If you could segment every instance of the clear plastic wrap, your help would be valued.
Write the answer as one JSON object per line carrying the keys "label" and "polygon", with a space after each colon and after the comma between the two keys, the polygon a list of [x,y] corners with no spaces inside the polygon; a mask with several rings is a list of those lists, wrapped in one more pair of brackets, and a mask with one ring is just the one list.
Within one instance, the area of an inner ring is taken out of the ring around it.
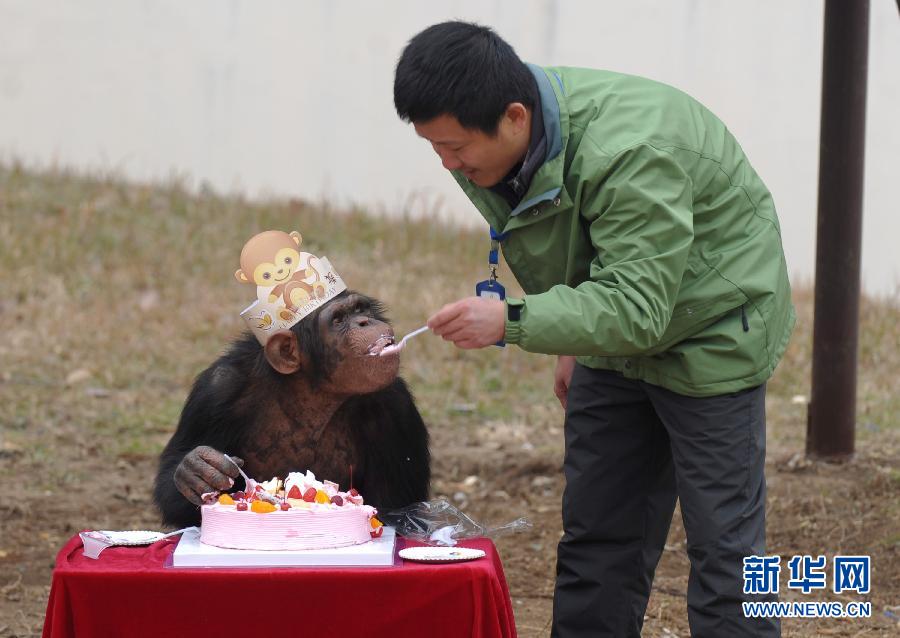
{"label": "clear plastic wrap", "polygon": [[435,499],[425,502],[418,502],[397,510],[379,512],[378,517],[386,524],[393,526],[399,535],[430,545],[452,546],[460,539],[479,537],[495,538],[510,533],[525,531],[531,528],[532,524],[523,517],[499,526],[490,527],[477,522],[444,499]]}

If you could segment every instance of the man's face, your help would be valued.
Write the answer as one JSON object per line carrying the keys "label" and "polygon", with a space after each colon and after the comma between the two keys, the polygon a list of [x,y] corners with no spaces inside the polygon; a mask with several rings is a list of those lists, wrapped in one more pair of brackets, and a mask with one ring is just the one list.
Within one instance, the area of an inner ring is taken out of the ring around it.
{"label": "man's face", "polygon": [[517,163],[522,160],[528,149],[530,134],[530,114],[521,103],[511,103],[501,118],[496,134],[492,137],[479,130],[464,128],[455,117],[450,115],[441,115],[424,122],[415,122],[414,127],[418,135],[430,142],[446,169],[460,171],[472,182],[481,187],[490,187],[500,182]]}

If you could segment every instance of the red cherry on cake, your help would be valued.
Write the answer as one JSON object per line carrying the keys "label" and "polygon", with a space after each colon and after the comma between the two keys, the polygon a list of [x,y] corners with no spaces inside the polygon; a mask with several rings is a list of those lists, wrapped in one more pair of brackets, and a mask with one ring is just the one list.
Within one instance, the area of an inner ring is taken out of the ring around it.
{"label": "red cherry on cake", "polygon": [[248,507],[247,503],[245,501],[241,501],[236,503],[236,510],[241,511],[245,511],[249,508]]}
{"label": "red cherry on cake", "polygon": [[232,498],[236,501],[245,499],[245,493],[242,491],[237,491],[232,494]]}
{"label": "red cherry on cake", "polygon": [[332,503],[339,507],[343,505],[343,500],[341,496],[339,495],[333,495],[331,499],[331,503]]}
{"label": "red cherry on cake", "polygon": [[359,494],[359,493],[355,488],[351,488],[349,491],[349,494],[354,497],[358,496]]}
{"label": "red cherry on cake", "polygon": [[293,485],[290,489],[287,495],[288,498],[302,499],[302,495],[297,485]]}
{"label": "red cherry on cake", "polygon": [[314,502],[317,492],[316,488],[310,487],[304,492],[302,497],[304,501],[310,502]]}
{"label": "red cherry on cake", "polygon": [[290,503],[286,502],[288,501],[284,501],[280,503],[280,508],[282,511],[286,511],[290,509],[291,507]]}
{"label": "red cherry on cake", "polygon": [[380,526],[370,532],[371,539],[372,538],[378,538],[382,536],[383,532],[383,528],[384,527]]}

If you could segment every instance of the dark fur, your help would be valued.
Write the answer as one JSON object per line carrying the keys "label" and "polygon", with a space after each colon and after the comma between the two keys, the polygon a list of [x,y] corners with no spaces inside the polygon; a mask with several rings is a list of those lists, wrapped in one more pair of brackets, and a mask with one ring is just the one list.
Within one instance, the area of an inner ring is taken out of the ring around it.
{"label": "dark fur", "polygon": [[[233,343],[227,352],[198,376],[187,399],[176,431],[161,455],[154,496],[164,524],[181,527],[200,523],[199,509],[185,498],[174,485],[174,472],[186,454],[198,446],[206,445],[227,454],[244,458],[252,441],[245,436],[253,427],[263,407],[276,402],[286,380],[268,364],[261,346],[252,334],[246,333]],[[331,420],[346,423],[351,440],[345,442],[353,459],[353,484],[369,503],[384,511],[428,499],[430,476],[430,461],[427,430],[404,381],[399,377],[383,390],[349,398]],[[293,327],[312,363],[311,370],[304,372],[311,385],[340,366],[340,353],[329,351],[328,344],[316,327],[320,309]],[[283,478],[286,472],[311,469],[319,479],[342,480],[341,489],[349,489],[349,477],[321,475],[317,467],[283,467],[284,457],[276,451],[271,457],[271,465],[253,478],[266,480],[276,474]],[[383,319],[379,305],[372,301],[375,318]],[[241,489],[243,481],[238,479],[235,489]]]}

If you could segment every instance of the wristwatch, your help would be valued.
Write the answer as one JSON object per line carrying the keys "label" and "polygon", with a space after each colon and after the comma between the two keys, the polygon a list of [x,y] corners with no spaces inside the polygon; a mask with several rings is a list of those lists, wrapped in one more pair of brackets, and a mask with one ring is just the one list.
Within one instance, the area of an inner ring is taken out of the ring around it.
{"label": "wristwatch", "polygon": [[523,299],[506,298],[507,312],[507,320],[513,322],[517,322],[520,320],[522,308],[524,307],[525,303]]}

